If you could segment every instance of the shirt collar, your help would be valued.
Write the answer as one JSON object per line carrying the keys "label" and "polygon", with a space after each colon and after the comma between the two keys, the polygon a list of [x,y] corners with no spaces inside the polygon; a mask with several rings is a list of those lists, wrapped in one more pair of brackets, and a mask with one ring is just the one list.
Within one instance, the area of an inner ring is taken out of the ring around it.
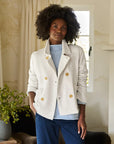
{"label": "shirt collar", "polygon": [[[63,39],[62,42],[62,55],[70,55],[71,53],[71,51],[66,41],[66,40]],[[50,55],[50,47],[49,38],[46,43],[45,50],[44,48],[44,52],[46,55]]]}

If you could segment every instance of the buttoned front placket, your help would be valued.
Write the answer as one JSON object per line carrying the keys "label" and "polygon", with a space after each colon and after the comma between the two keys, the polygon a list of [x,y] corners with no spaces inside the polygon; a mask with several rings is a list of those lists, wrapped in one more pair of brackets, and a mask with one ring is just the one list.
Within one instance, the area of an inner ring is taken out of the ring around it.
{"label": "buttoned front placket", "polygon": [[[61,96],[59,91],[60,77],[62,76],[63,72],[70,60],[70,55],[71,53],[67,44],[63,42],[65,41],[63,39],[62,44],[62,53],[61,58],[59,63],[58,74],[58,78],[57,91],[57,95],[58,107],[59,109],[59,101],[61,101]],[[66,73],[67,77],[69,74],[70,73]],[[59,111],[60,113],[60,110]]]}
{"label": "buttoned front placket", "polygon": [[[60,101],[61,99],[61,95],[59,95],[59,91],[60,79],[61,75],[63,72],[66,66],[70,60],[70,53],[71,53],[69,49],[67,44],[65,45],[64,46],[64,41],[63,39],[62,46],[62,53],[59,64],[58,70],[58,74],[57,74],[55,66],[50,53],[49,43],[49,39],[46,45],[45,54],[45,58],[50,66],[51,66],[52,70],[55,72],[56,76],[54,78],[54,85],[55,93],[56,97],[55,95],[57,101]],[[55,113],[56,104],[54,109],[53,113],[54,111]],[[67,77],[69,74],[70,73],[66,73]],[[53,114],[54,117],[54,113]]]}
{"label": "buttoned front placket", "polygon": [[[45,58],[50,66],[54,72],[55,74],[53,83],[54,85],[55,93],[56,97],[55,95],[57,101],[59,99],[60,101],[60,95],[58,99],[58,77],[55,66],[50,54],[47,55],[45,55]],[[53,111],[52,109],[53,113],[53,119],[54,117],[56,107],[56,103]],[[45,76],[45,81],[47,79]]]}

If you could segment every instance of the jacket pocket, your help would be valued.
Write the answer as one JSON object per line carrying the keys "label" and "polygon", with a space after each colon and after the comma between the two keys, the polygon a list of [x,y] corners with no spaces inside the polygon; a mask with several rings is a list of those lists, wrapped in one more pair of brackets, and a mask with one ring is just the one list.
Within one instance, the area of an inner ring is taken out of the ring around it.
{"label": "jacket pocket", "polygon": [[37,104],[39,99],[42,95],[43,89],[43,88],[41,88],[36,91],[36,95],[34,100]]}

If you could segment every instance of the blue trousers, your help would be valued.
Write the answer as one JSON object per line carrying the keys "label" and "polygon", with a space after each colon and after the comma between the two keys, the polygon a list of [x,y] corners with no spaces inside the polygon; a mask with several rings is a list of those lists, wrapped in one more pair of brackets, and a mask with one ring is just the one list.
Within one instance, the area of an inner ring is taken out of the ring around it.
{"label": "blue trousers", "polygon": [[78,134],[77,121],[78,120],[56,120],[58,119],[50,120],[45,118],[36,113],[36,132],[37,140],[37,144],[58,144],[59,134],[59,130],[60,128],[65,142],[65,144],[84,144],[84,142],[80,137],[81,134]]}

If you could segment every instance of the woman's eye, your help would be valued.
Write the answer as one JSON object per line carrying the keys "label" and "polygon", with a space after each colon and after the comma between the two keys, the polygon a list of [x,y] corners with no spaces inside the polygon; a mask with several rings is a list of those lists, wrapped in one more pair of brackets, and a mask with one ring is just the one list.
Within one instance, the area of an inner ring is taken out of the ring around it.
{"label": "woman's eye", "polygon": [[57,26],[55,25],[53,25],[53,28],[57,28]]}
{"label": "woman's eye", "polygon": [[66,30],[67,28],[66,27],[62,27],[62,30]]}
{"label": "woman's eye", "polygon": [[56,25],[52,25],[52,28],[55,29],[61,29],[59,30],[64,31],[68,28],[66,26],[60,27],[60,28]]}

